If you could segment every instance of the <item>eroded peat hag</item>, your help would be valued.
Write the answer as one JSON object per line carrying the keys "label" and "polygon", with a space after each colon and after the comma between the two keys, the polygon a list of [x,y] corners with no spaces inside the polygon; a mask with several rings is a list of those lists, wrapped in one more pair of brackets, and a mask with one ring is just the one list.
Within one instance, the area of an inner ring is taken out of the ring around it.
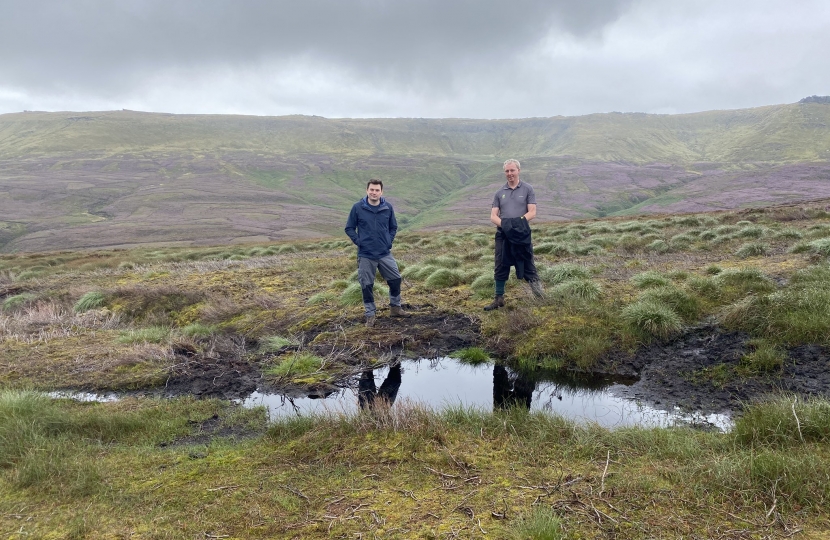
{"label": "eroded peat hag", "polygon": [[[167,396],[191,395],[229,399],[244,399],[257,390],[287,394],[324,395],[342,387],[351,376],[370,366],[383,365],[401,358],[435,358],[472,345],[480,339],[477,320],[455,313],[436,313],[428,306],[406,304],[413,316],[405,320],[386,317],[384,310],[380,310],[376,325],[370,329],[364,328],[362,318],[341,318],[318,328],[313,328],[269,349],[267,340],[248,344],[249,350],[241,343],[236,354],[228,350],[214,357],[195,355],[171,366],[169,376],[160,392]],[[301,366],[290,366],[300,355],[321,360],[312,372],[301,372]],[[287,369],[277,374],[268,373],[282,365]]]}
{"label": "eroded peat hag", "polygon": [[783,393],[800,396],[826,398],[830,397],[830,351],[818,345],[807,345],[782,349],[781,365],[768,371],[755,371],[746,359],[754,350],[752,337],[745,333],[726,330],[716,325],[705,325],[690,329],[682,335],[667,342],[653,343],[638,350],[632,355],[621,354],[611,369],[614,373],[638,375],[639,380],[630,386],[618,387],[618,395],[636,399],[666,409],[678,408],[703,413],[739,412],[746,406]]}

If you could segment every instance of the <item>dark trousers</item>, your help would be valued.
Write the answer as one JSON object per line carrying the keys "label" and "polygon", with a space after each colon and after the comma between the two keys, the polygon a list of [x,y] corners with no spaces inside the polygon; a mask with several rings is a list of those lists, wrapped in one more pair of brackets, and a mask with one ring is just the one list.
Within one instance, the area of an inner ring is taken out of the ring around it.
{"label": "dark trousers", "polygon": [[[507,255],[506,251],[509,245],[504,236],[502,230],[497,230],[495,237],[495,264],[494,279],[497,281],[507,281],[510,274],[510,269],[513,264],[512,259]],[[523,278],[527,281],[535,281],[539,279],[538,274],[532,257],[528,260],[524,260],[524,273]]]}

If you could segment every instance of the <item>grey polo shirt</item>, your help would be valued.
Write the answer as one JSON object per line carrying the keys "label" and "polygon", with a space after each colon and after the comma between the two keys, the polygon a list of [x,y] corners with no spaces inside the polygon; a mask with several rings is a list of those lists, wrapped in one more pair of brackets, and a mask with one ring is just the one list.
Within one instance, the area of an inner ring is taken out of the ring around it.
{"label": "grey polo shirt", "polygon": [[513,190],[506,183],[495,195],[492,206],[494,208],[499,208],[499,218],[506,219],[520,217],[526,214],[528,209],[527,204],[536,204],[536,200],[534,191],[531,185],[521,181]]}

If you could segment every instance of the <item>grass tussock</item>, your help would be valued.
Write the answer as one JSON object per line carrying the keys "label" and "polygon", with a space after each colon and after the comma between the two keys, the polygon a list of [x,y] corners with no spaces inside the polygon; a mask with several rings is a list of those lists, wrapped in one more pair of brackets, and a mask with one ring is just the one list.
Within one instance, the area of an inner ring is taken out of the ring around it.
{"label": "grass tussock", "polygon": [[75,303],[73,307],[75,311],[81,313],[92,309],[96,309],[103,306],[106,300],[105,296],[102,292],[96,291],[91,291],[86,293]]}
{"label": "grass tussock", "polygon": [[268,368],[263,372],[267,375],[279,378],[290,378],[295,380],[307,377],[319,373],[323,368],[326,361],[322,358],[311,353],[299,352],[281,358],[278,364]]}
{"label": "grass tussock", "polygon": [[491,360],[490,355],[483,349],[479,347],[470,347],[468,348],[462,349],[452,354],[452,357],[457,359],[464,363],[472,365],[479,365],[487,363]]}
{"label": "grass tussock", "polygon": [[671,307],[659,301],[649,300],[640,300],[624,308],[621,314],[622,318],[633,332],[645,338],[651,338],[666,339],[679,333],[683,327],[682,319]]}

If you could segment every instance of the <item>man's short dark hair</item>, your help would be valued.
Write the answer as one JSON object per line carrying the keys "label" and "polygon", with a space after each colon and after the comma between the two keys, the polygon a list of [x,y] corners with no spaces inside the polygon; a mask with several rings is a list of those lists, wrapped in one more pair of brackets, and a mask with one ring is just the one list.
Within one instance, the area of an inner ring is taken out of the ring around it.
{"label": "man's short dark hair", "polygon": [[367,183],[367,189],[368,189],[370,185],[374,184],[376,185],[380,185],[382,191],[383,189],[383,183],[381,180],[377,179],[370,179]]}

